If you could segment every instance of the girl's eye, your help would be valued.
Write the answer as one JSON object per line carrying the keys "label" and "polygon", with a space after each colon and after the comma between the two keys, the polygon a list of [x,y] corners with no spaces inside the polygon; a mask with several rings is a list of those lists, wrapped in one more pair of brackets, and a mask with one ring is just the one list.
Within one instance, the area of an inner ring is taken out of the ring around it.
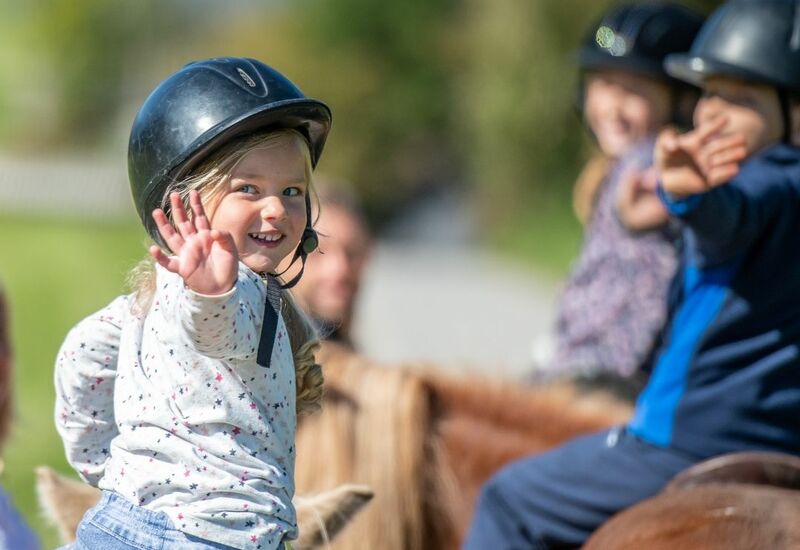
{"label": "girl's eye", "polygon": [[257,190],[255,186],[250,184],[243,184],[236,188],[236,192],[239,192],[249,194],[253,194],[257,192]]}
{"label": "girl's eye", "polygon": [[289,187],[284,190],[283,194],[286,196],[295,196],[302,195],[302,190],[298,187]]}

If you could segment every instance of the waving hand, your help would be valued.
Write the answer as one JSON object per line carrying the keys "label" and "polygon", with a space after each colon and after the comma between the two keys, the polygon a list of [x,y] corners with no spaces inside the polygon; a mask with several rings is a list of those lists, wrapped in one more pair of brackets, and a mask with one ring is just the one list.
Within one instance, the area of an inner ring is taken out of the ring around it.
{"label": "waving hand", "polygon": [[235,243],[229,232],[211,229],[197,191],[190,191],[190,205],[194,215],[192,220],[188,219],[186,211],[178,193],[171,193],[170,199],[175,228],[170,223],[162,209],[155,209],[152,214],[161,235],[175,255],[168,256],[156,245],[151,246],[149,252],[159,264],[169,271],[180,275],[190,289],[201,294],[214,295],[223,294],[232,288],[237,277],[238,255]]}

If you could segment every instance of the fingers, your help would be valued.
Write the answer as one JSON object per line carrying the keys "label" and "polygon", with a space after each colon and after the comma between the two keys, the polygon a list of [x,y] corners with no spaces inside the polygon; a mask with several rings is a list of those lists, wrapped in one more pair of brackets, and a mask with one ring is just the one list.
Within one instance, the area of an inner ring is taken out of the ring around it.
{"label": "fingers", "polygon": [[738,174],[739,170],[738,163],[730,163],[718,166],[717,166],[710,169],[706,174],[706,179],[709,186],[712,187],[718,186],[729,181]]}
{"label": "fingers", "polygon": [[157,245],[152,245],[149,249],[150,255],[154,258],[157,263],[169,271],[178,274],[179,262],[176,256],[167,256]]}
{"label": "fingers", "polygon": [[188,219],[185,208],[179,193],[174,192],[170,194],[170,200],[173,220],[174,224],[181,236],[185,239],[196,232],[194,224]]}
{"label": "fingers", "polygon": [[175,253],[179,252],[184,243],[183,237],[179,234],[178,234],[170,223],[165,214],[159,207],[153,211],[152,216],[160,234],[170,249]]}
{"label": "fingers", "polygon": [[721,132],[729,122],[728,116],[718,116],[704,123],[703,123],[690,133],[696,134],[700,144],[704,144],[715,138],[717,134]]}
{"label": "fingers", "polygon": [[709,165],[743,160],[747,156],[746,141],[743,135],[738,134],[728,136],[722,136],[707,143],[703,148],[703,155],[704,159]]}
{"label": "fingers", "polygon": [[678,142],[678,131],[674,128],[670,127],[662,131],[657,138],[656,147],[662,151],[668,153],[673,153],[678,150],[679,145]]}
{"label": "fingers", "polygon": [[194,190],[191,190],[189,195],[190,201],[190,205],[194,215],[194,226],[196,230],[210,230],[210,225],[207,218],[198,192]]}
{"label": "fingers", "polygon": [[739,165],[747,156],[746,140],[741,134],[727,136],[720,136],[708,142],[702,149],[701,166],[709,186],[716,186],[728,181],[738,173]]}

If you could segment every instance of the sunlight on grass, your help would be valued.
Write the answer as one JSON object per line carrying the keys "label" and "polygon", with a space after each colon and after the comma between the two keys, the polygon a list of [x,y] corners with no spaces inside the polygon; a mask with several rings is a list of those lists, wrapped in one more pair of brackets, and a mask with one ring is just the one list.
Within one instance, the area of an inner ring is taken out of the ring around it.
{"label": "sunlight on grass", "polygon": [[15,394],[16,400],[15,430],[5,452],[6,467],[1,482],[26,518],[42,538],[43,548],[54,548],[57,544],[54,530],[45,525],[39,515],[34,492],[33,468],[41,464],[50,465],[65,473],[72,473],[65,460],[62,446],[53,423],[53,366],[56,353],[67,332],[77,321],[101,307],[123,291],[125,274],[145,254],[143,232],[134,220],[111,225],[98,222],[63,221],[16,216],[0,216],[0,281],[5,287],[11,307],[11,329],[16,358]]}

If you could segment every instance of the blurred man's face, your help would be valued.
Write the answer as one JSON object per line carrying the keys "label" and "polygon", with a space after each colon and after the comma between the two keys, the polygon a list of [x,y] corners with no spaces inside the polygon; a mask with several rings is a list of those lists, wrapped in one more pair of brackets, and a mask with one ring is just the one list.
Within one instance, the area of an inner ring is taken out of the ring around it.
{"label": "blurred man's face", "polygon": [[323,205],[320,217],[315,226],[320,238],[319,252],[313,253],[308,257],[304,274],[295,288],[295,293],[301,303],[312,316],[327,323],[342,327],[345,332],[349,329],[352,313],[362,274],[370,250],[370,240],[365,228],[344,209],[331,205]]}

